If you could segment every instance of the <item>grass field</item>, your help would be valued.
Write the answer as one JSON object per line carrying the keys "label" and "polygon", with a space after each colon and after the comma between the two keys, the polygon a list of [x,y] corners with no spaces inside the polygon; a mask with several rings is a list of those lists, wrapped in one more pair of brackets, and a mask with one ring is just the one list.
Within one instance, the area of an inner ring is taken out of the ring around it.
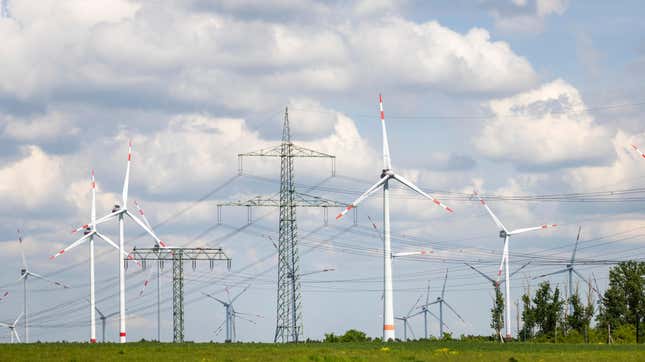
{"label": "grass field", "polygon": [[512,343],[503,345],[495,343],[477,342],[411,342],[385,344],[371,343],[304,344],[292,345],[257,344],[223,344],[193,343],[179,344],[133,343],[125,345],[111,344],[100,344],[94,345],[71,343],[67,344],[57,343],[0,345],[0,361],[33,361],[44,360],[67,361],[99,361],[122,360],[147,361],[321,361],[586,361],[645,361],[645,345],[614,345],[552,344]]}

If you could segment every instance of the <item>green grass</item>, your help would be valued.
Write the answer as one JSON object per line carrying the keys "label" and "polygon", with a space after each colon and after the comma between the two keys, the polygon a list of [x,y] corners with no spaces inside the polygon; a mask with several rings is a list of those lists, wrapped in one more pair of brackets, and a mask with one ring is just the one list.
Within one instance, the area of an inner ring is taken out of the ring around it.
{"label": "green grass", "polygon": [[645,361],[645,347],[641,345],[605,345],[514,343],[504,344],[481,342],[461,342],[457,341],[445,342],[428,342],[392,343],[387,344],[373,343],[353,343],[280,345],[272,344],[221,344],[195,343],[177,344],[133,343],[124,345],[112,344],[49,343],[24,345],[18,344],[0,346],[0,361],[33,361],[44,360],[67,361],[101,361],[122,360],[145,361],[246,361],[585,361]]}

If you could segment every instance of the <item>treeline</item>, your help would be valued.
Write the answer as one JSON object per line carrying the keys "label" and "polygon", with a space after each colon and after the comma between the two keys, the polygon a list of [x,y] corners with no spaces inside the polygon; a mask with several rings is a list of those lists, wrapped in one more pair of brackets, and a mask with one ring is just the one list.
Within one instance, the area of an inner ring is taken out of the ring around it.
{"label": "treeline", "polygon": [[[584,343],[640,343],[643,339],[642,325],[645,309],[645,262],[627,261],[610,268],[608,289],[602,294],[592,283],[588,282],[586,294],[586,298],[581,297],[578,289],[567,299],[559,287],[554,287],[547,281],[540,283],[533,295],[529,290],[521,297],[522,309],[521,318],[522,324],[517,337],[522,341]],[[499,290],[491,311],[491,326],[498,337],[503,326],[503,299]]]}

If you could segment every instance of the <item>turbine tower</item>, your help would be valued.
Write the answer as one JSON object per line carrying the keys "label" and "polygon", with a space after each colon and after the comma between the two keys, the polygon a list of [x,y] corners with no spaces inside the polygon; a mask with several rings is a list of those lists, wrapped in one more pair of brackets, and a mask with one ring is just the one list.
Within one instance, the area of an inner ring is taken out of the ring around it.
{"label": "turbine tower", "polygon": [[575,263],[575,259],[577,248],[579,241],[581,233],[581,226],[579,226],[578,232],[576,240],[570,261],[571,262],[567,264],[565,269],[560,270],[550,273],[540,275],[532,279],[536,279],[567,272],[568,274],[568,287],[569,309],[569,315],[573,315],[573,304],[571,300],[573,293],[573,273],[584,282],[587,283],[589,282],[574,268]]}
{"label": "turbine tower", "polygon": [[392,262],[390,224],[389,193],[389,181],[396,180],[424,197],[429,199],[439,206],[450,212],[454,211],[443,204],[438,200],[424,192],[405,178],[395,173],[392,168],[383,108],[382,96],[379,94],[379,104],[383,143],[382,147],[383,161],[384,167],[380,176],[380,180],[353,202],[346,207],[335,219],[339,219],[352,209],[357,206],[370,195],[382,187],[383,191],[383,229],[384,252],[383,256],[384,260],[384,286],[383,341],[395,340],[395,333],[393,307],[392,276]]}
{"label": "turbine tower", "polygon": [[[128,150],[127,163],[123,185],[121,205],[115,204],[111,213],[102,218],[101,221],[107,221],[117,217],[119,224],[119,249],[125,253],[125,249],[124,245],[125,239],[125,215],[131,219],[149,235],[155,240],[156,247],[163,248],[167,246],[163,241],[158,238],[151,228],[136,217],[127,207],[130,169],[132,157],[132,143],[129,141]],[[121,258],[118,258],[119,278],[119,339],[120,343],[126,343],[126,325],[125,302],[125,266]]]}
{"label": "turbine tower", "polygon": [[448,272],[447,268],[446,271],[444,281],[442,289],[441,296],[437,297],[435,301],[430,303],[427,303],[420,308],[426,308],[430,306],[430,305],[439,304],[439,311],[440,333],[440,338],[442,338],[444,334],[444,329],[442,328],[446,325],[443,320],[443,306],[445,304],[462,322],[466,322],[463,319],[456,311],[444,298]]}
{"label": "turbine tower", "polygon": [[540,226],[517,229],[509,232],[476,191],[474,193],[487,211],[495,223],[500,228],[499,237],[504,239],[502,258],[498,271],[497,281],[499,281],[503,269],[505,272],[505,319],[504,323],[506,331],[506,338],[512,338],[510,323],[511,323],[510,306],[510,285],[509,262],[509,243],[511,236],[527,232],[545,229],[558,226],[555,224],[544,224]]}
{"label": "turbine tower", "polygon": [[28,279],[33,278],[40,279],[53,284],[60,287],[64,288],[68,288],[70,287],[61,282],[52,280],[49,279],[31,271],[27,265],[26,258],[24,252],[23,241],[23,237],[19,228],[17,231],[18,235],[18,239],[20,246],[22,260],[21,275],[18,281],[23,280],[23,307],[24,323],[25,343],[29,343],[29,336],[28,313]]}

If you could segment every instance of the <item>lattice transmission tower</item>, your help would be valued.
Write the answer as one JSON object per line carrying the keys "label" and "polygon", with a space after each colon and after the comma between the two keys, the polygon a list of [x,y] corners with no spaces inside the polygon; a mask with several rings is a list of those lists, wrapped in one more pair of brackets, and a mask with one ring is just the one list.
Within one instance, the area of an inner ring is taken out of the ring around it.
{"label": "lattice transmission tower", "polygon": [[163,266],[163,262],[172,262],[173,296],[173,343],[184,343],[184,272],[183,263],[186,261],[191,261],[193,270],[196,269],[198,261],[209,261],[211,271],[217,261],[225,261],[229,271],[231,264],[231,258],[228,257],[221,248],[210,248],[198,247],[194,248],[182,247],[178,247],[160,248],[157,247],[153,248],[134,248],[128,257],[123,258],[126,263],[130,260],[140,261],[145,269],[147,262],[156,261]]}
{"label": "lattice transmission tower", "polygon": [[275,342],[299,342],[303,336],[302,297],[300,282],[301,273],[298,246],[298,238],[296,214],[296,207],[322,207],[325,212],[325,221],[328,207],[345,207],[346,204],[303,193],[296,192],[294,184],[294,158],[327,158],[332,160],[332,176],[335,176],[335,156],[306,148],[293,144],[291,139],[288,109],[285,109],[282,138],[282,142],[278,145],[269,148],[247,153],[238,154],[239,168],[239,173],[243,174],[243,157],[279,157],[281,161],[281,173],[279,198],[259,196],[250,200],[224,203],[218,204],[218,221],[221,222],[221,206],[246,206],[249,211],[249,223],[252,222],[252,207],[279,207],[278,256],[277,302]]}

